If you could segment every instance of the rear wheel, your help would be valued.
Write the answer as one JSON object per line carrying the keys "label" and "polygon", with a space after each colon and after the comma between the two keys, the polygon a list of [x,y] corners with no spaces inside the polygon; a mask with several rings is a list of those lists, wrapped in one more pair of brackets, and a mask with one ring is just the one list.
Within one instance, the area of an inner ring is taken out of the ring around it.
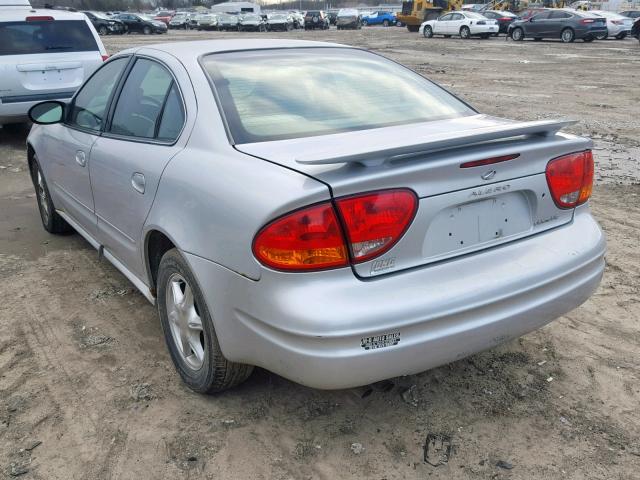
{"label": "rear wheel", "polygon": [[608,37],[608,33],[603,33],[595,36],[595,39],[600,40],[606,40]]}
{"label": "rear wheel", "polygon": [[423,36],[426,38],[432,38],[433,36],[433,31],[431,26],[428,25],[424,27],[423,32]]}
{"label": "rear wheel", "polygon": [[470,29],[466,26],[462,26],[459,33],[461,38],[464,39],[469,39],[471,35],[470,33]]}
{"label": "rear wheel", "polygon": [[570,43],[574,41],[575,39],[575,35],[574,31],[570,28],[565,28],[561,33],[561,38],[562,42],[566,43]]}
{"label": "rear wheel", "polygon": [[32,178],[36,192],[36,196],[39,210],[43,226],[47,232],[54,234],[63,234],[73,231],[72,227],[56,212],[55,207],[53,203],[42,171],[35,157],[34,158],[32,168]]}
{"label": "rear wheel", "polygon": [[522,28],[517,27],[511,32],[511,36],[514,41],[522,41],[524,38],[524,32]]}
{"label": "rear wheel", "polygon": [[[367,26],[368,24],[368,22],[365,18],[363,21],[362,19],[362,24],[363,26]],[[412,30],[411,30],[408,26],[409,30],[410,31],[414,31]]]}
{"label": "rear wheel", "polygon": [[[407,28],[409,32],[415,33],[419,31],[419,26],[417,25],[407,25]],[[363,20],[363,21],[362,25],[365,26],[367,25],[366,21]]]}
{"label": "rear wheel", "polygon": [[618,35],[615,38],[618,40],[622,40],[626,38],[627,34],[626,33],[622,33]]}
{"label": "rear wheel", "polygon": [[98,31],[99,35],[104,36],[108,34],[108,30],[106,26],[102,25],[98,28]]}
{"label": "rear wheel", "polygon": [[252,366],[228,361],[222,353],[208,308],[194,276],[187,263],[177,249],[170,249],[161,259],[158,275],[158,294],[157,301],[159,314],[167,345],[174,364],[183,381],[193,390],[202,393],[211,393],[225,390],[237,385],[247,379],[253,370]]}

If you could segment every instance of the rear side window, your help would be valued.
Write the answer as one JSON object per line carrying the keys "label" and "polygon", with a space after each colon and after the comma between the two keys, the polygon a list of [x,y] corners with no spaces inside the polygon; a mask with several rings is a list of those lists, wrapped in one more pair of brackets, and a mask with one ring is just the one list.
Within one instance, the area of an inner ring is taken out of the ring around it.
{"label": "rear side window", "polygon": [[0,23],[0,55],[17,55],[47,53],[98,51],[98,46],[88,25],[84,20],[52,20],[54,21],[4,22]]}
{"label": "rear side window", "polygon": [[552,19],[564,19],[571,18],[572,15],[566,12],[560,11],[552,11],[550,17]]}
{"label": "rear side window", "polygon": [[[167,69],[158,63],[147,59],[138,59],[129,74],[120,94],[112,119],[110,130],[113,134],[139,138],[171,140],[175,139],[182,127],[184,116],[182,109],[182,102],[172,76]],[[163,110],[166,116],[163,123]]]}
{"label": "rear side window", "polygon": [[182,101],[177,87],[174,82],[167,98],[161,120],[159,126],[157,138],[160,140],[171,141],[176,139],[179,135],[185,120],[184,111]]}

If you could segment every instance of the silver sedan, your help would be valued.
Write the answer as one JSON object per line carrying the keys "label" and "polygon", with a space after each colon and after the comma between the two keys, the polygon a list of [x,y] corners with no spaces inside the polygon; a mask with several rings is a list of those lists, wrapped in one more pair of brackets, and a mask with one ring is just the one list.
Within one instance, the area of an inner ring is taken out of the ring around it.
{"label": "silver sedan", "polygon": [[29,112],[35,124],[28,138],[28,157],[44,228],[53,234],[76,230],[156,305],[172,359],[183,380],[197,392],[221,391],[244,381],[256,364],[305,385],[328,389],[362,385],[395,376],[419,372],[492,347],[540,327],[584,302],[598,286],[604,269],[605,237],[588,210],[593,178],[592,141],[559,131],[568,123],[552,121],[517,122],[484,115],[440,87],[403,66],[372,53],[335,44],[273,40],[227,40],[165,44],[123,51],[109,59],[68,102],[43,102]]}

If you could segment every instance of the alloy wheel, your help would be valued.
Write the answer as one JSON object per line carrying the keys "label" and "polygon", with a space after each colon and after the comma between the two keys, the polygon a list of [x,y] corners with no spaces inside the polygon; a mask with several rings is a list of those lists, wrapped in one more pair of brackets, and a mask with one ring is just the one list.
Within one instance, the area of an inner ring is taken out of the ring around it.
{"label": "alloy wheel", "polygon": [[38,202],[40,206],[40,210],[42,217],[43,223],[48,223],[50,214],[49,209],[49,205],[45,183],[39,168],[38,167],[37,176],[37,188]]}
{"label": "alloy wheel", "polygon": [[166,309],[172,336],[176,348],[186,365],[193,370],[197,370],[202,367],[205,357],[204,334],[202,322],[191,287],[182,275],[175,273],[167,281]]}

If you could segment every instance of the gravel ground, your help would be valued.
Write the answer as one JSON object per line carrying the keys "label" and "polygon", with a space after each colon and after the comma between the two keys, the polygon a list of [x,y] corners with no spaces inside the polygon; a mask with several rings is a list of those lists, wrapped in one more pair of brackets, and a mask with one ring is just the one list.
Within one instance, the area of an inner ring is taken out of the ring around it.
{"label": "gravel ground", "polygon": [[[176,478],[284,479],[341,478],[402,479],[449,478],[637,479],[640,468],[640,183],[640,88],[640,46],[633,40],[564,44],[552,41],[515,43],[498,37],[489,40],[425,39],[398,28],[370,28],[359,31],[291,32],[287,37],[336,41],[374,50],[408,65],[457,93],[484,112],[520,119],[571,118],[579,121],[572,131],[593,137],[596,143],[597,176],[592,208],[608,236],[607,270],[600,289],[586,304],[542,329],[500,347],[419,375],[398,378],[363,388],[326,392],[303,387],[260,369],[243,386],[219,396],[200,396],[185,389],[173,369],[153,307],[78,235],[53,237],[42,230],[28,177],[24,145],[27,128],[0,129],[0,355],[0,475],[37,479]],[[109,52],[153,42],[255,35],[173,31],[164,37],[125,36],[105,38]]]}

